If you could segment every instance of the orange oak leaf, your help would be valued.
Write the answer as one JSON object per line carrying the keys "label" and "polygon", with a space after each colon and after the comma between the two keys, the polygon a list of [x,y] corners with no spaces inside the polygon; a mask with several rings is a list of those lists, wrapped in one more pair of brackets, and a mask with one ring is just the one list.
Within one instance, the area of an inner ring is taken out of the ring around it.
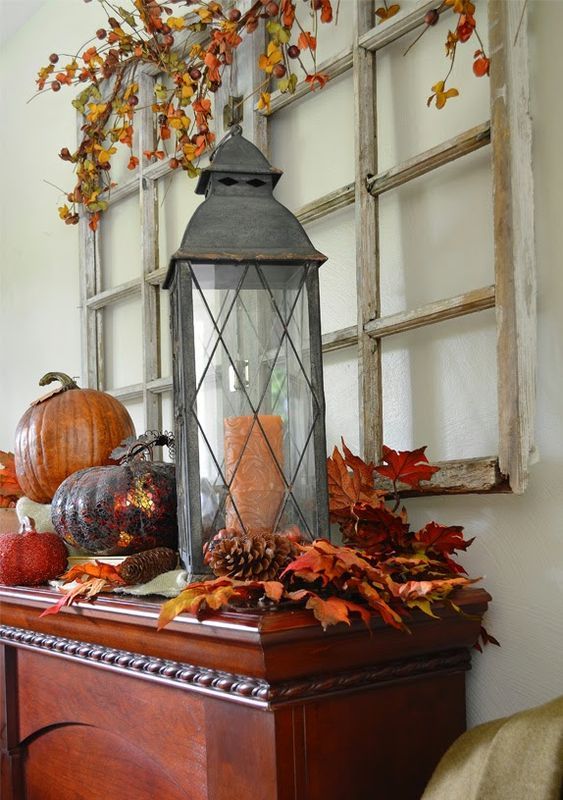
{"label": "orange oak leaf", "polygon": [[219,579],[191,584],[176,597],[164,603],[161,609],[157,626],[159,630],[163,628],[183,611],[198,616],[205,606],[213,610],[217,610],[228,604],[235,590],[235,582],[228,578],[217,578]]}
{"label": "orange oak leaf", "polygon": [[439,471],[439,467],[430,465],[425,454],[426,446],[410,451],[394,451],[384,445],[382,449],[384,464],[375,467],[376,471],[383,476],[388,478],[394,482],[407,484],[413,488],[418,488],[421,481],[428,481],[435,472]]}
{"label": "orange oak leaf", "polygon": [[122,584],[126,583],[119,573],[118,568],[110,564],[95,560],[97,561],[75,565],[59,578],[64,583],[68,583],[77,580],[81,581],[91,578],[101,578],[111,583]]}
{"label": "orange oak leaf", "polygon": [[464,577],[457,577],[453,578],[417,581],[412,580],[402,584],[396,584],[391,589],[393,594],[407,604],[414,600],[423,599],[439,600],[444,598],[456,587],[469,585],[478,581],[480,578],[472,579]]}
{"label": "orange oak leaf", "polygon": [[116,582],[125,583],[121,578],[117,581],[113,580],[108,580],[103,577],[91,577],[83,574],[82,579],[78,581],[75,586],[68,588],[62,587],[63,596],[53,605],[44,610],[41,614],[40,617],[59,613],[63,607],[72,605],[81,597],[86,601],[91,602],[103,591],[111,590]]}
{"label": "orange oak leaf", "polygon": [[377,589],[367,582],[363,582],[358,585],[358,590],[364,599],[368,602],[369,606],[377,612],[387,624],[399,629],[406,630],[406,627],[400,615],[389,606],[381,596]]}
{"label": "orange oak leaf", "polygon": [[351,507],[359,502],[369,504],[375,507],[382,505],[385,492],[374,488],[373,482],[374,465],[365,463],[361,458],[352,454],[342,438],[344,458],[335,446],[332,456],[327,459],[327,465],[329,496],[329,506],[331,514],[337,518],[342,511],[349,515]]}
{"label": "orange oak leaf", "polygon": [[361,482],[362,489],[373,489],[373,482],[375,465],[372,463],[366,463],[359,456],[355,456],[346,445],[343,437],[341,440],[345,463],[349,467],[356,473],[358,474]]}
{"label": "orange oak leaf", "polygon": [[332,456],[327,459],[327,467],[329,498],[329,505],[331,513],[335,514],[341,511],[347,511],[358,501],[361,488],[361,482],[358,476],[354,473],[350,473],[342,456],[335,446]]}
{"label": "orange oak leaf", "polygon": [[316,594],[307,590],[300,590],[288,593],[288,597],[294,601],[298,601],[307,598],[306,608],[312,610],[314,615],[320,622],[324,630],[329,626],[342,622],[348,625],[351,625],[350,613],[358,613],[366,625],[369,626],[371,616],[367,608],[351,601],[337,597],[330,597],[326,599],[321,598]]}

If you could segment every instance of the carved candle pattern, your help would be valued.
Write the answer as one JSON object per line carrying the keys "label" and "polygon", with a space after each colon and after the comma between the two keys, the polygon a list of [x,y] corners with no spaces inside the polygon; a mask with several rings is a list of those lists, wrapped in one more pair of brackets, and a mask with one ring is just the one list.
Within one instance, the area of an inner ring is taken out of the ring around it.
{"label": "carved candle pattern", "polygon": [[[262,530],[272,531],[284,494],[284,483],[280,470],[283,466],[283,425],[281,417],[276,415],[259,415],[258,419],[263,430],[255,423],[253,416],[232,417],[224,419],[225,433],[224,449],[227,482],[234,475],[226,505],[226,527],[242,532],[241,520],[247,532]],[[274,461],[272,450],[279,466]],[[238,511],[237,516],[232,500]],[[264,433],[270,445],[265,440]],[[240,463],[235,472],[240,457]]]}

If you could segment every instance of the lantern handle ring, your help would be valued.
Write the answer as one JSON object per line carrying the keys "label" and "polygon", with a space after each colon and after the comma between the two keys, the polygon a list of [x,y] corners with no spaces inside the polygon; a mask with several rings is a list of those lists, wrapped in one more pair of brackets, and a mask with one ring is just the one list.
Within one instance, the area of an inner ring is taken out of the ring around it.
{"label": "lantern handle ring", "polygon": [[214,160],[216,154],[223,144],[231,138],[236,135],[242,135],[242,128],[240,124],[236,123],[237,124],[232,125],[212,151],[210,155],[210,163]]}

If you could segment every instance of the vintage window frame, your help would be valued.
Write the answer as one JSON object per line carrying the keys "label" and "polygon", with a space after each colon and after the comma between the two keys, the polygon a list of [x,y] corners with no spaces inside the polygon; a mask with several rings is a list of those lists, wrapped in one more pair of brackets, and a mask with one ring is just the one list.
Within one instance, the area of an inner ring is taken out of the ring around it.
{"label": "vintage window frame", "polygon": [[[377,168],[376,52],[423,25],[425,13],[436,6],[435,0],[424,0],[382,24],[375,25],[373,0],[354,0],[355,25],[353,46],[317,66],[333,78],[352,70],[354,83],[355,181],[310,202],[295,213],[304,225],[350,205],[355,204],[358,324],[323,335],[323,352],[358,346],[360,440],[364,459],[378,461],[381,453],[383,421],[381,342],[384,337],[492,308],[496,310],[499,454],[440,462],[441,470],[418,494],[513,492],[522,493],[527,486],[529,465],[534,456],[534,412],[536,352],[536,306],[531,119],[529,109],[527,10],[524,0],[489,0],[489,49],[492,54],[490,82],[490,120],[380,173]],[[491,146],[495,283],[386,317],[380,314],[378,196],[485,146]],[[99,235],[91,233],[84,219],[80,224],[80,254],[83,370],[87,385],[104,389],[104,363],[103,308],[130,295],[141,295],[143,343],[143,382],[111,390],[121,401],[143,400],[146,428],[162,427],[162,394],[172,389],[172,377],[159,378],[159,288],[167,270],[158,261],[158,195],[160,179],[169,174],[168,160],[147,166],[142,158],[138,174],[115,190],[112,203],[140,192],[142,276],[102,292]],[[217,110],[229,105],[229,99],[246,97],[261,81],[256,63],[264,38],[255,35],[243,43],[216,99]],[[293,95],[273,93],[269,113],[254,111],[250,126],[252,140],[268,155],[268,127],[275,112],[308,95],[309,87],[302,81]],[[150,105],[155,74],[145,70],[139,75],[141,116],[137,118],[138,150],[153,149],[154,125]],[[219,137],[222,132],[223,114],[216,114]]]}

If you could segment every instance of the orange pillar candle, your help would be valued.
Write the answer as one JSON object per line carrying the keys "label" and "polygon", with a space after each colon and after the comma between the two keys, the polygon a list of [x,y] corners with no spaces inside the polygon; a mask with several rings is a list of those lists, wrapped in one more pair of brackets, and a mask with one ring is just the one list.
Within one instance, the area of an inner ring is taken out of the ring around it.
{"label": "orange pillar candle", "polygon": [[225,437],[224,443],[226,478],[230,482],[234,475],[230,488],[230,494],[226,506],[226,527],[242,532],[244,527],[245,531],[272,531],[284,495],[285,487],[280,470],[273,459],[272,450],[279,465],[283,470],[283,425],[281,417],[277,415],[258,415],[264,434],[252,416],[229,417],[224,420]]}

